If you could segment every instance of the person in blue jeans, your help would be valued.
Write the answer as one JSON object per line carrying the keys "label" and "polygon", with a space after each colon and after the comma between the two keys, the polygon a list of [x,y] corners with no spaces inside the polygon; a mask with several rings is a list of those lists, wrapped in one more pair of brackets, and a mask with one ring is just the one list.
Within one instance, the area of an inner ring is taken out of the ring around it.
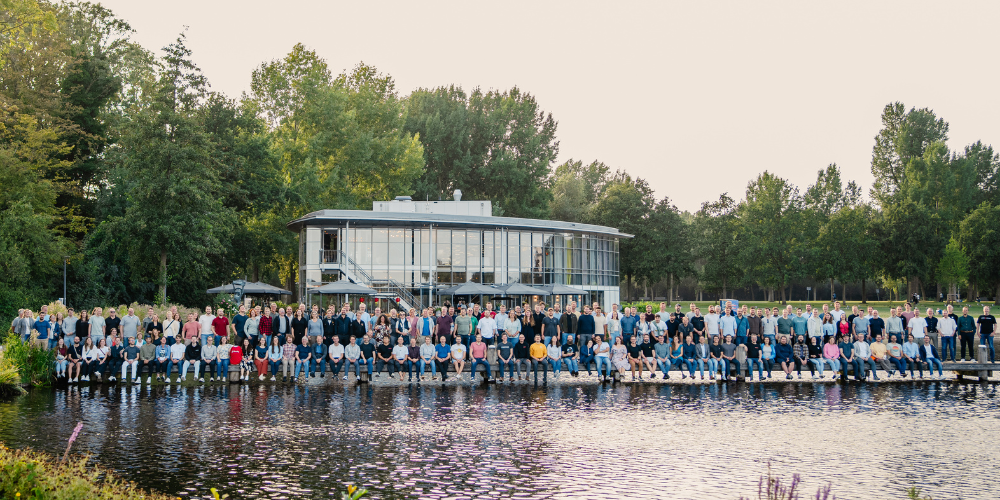
{"label": "person in blue jeans", "polygon": [[477,367],[481,365],[485,367],[486,375],[485,381],[488,382],[492,378],[491,367],[486,357],[488,347],[485,342],[483,342],[481,333],[475,333],[475,339],[470,346],[469,350],[473,359],[471,370],[470,381],[471,382],[475,380],[476,376]]}
{"label": "person in blue jeans", "polygon": [[606,368],[603,376],[605,381],[609,380],[612,367],[610,355],[610,345],[606,342],[604,342],[602,335],[599,334],[594,336],[594,357],[596,364],[596,370],[599,378],[601,377],[602,371],[602,365]]}
{"label": "person in blue jeans", "polygon": [[[697,350],[692,336],[688,336],[685,340],[682,353],[683,360],[691,378],[693,379],[695,370],[698,365],[697,354]],[[688,378],[686,374],[682,374],[682,379]]]}
{"label": "person in blue jeans", "polygon": [[662,379],[669,379],[669,372],[672,366],[670,355],[670,345],[668,342],[664,342],[664,338],[661,334],[656,337],[657,342],[654,346],[654,357],[656,365],[663,374]]}
{"label": "person in blue jeans", "polygon": [[[282,362],[282,349],[280,345],[278,335],[270,336],[271,345],[268,348],[267,357],[271,376],[270,380],[275,382],[277,373],[280,373]],[[226,363],[228,368],[229,361],[227,358]]]}
{"label": "person in blue jeans", "polygon": [[761,355],[761,344],[755,333],[750,335],[750,339],[746,345],[748,373],[748,376],[752,382],[753,378],[753,371],[755,365],[759,371],[758,380],[763,380],[763,364],[760,359]]}
{"label": "person in blue jeans", "polygon": [[594,336],[591,339],[587,341],[585,345],[581,346],[579,356],[578,370],[581,368],[585,368],[590,376],[592,374],[590,365],[595,362],[594,351]]}
{"label": "person in blue jeans", "polygon": [[312,356],[309,369],[311,377],[315,377],[317,372],[322,379],[324,377],[326,369],[326,362],[328,354],[328,346],[322,341],[322,337],[319,337],[320,341],[314,343],[312,347]]}
{"label": "person in blue jeans", "polygon": [[505,366],[508,370],[509,374],[508,380],[513,383],[515,365],[514,356],[514,345],[510,341],[506,332],[500,335],[500,342],[498,342],[496,347],[497,351],[498,372],[498,382],[502,382],[504,370]]}
{"label": "person in blue jeans", "polygon": [[566,366],[570,376],[578,376],[578,360],[579,352],[575,342],[574,334],[568,334],[566,343],[563,344],[561,348],[562,352],[562,361]]}
{"label": "person in blue jeans", "polygon": [[304,376],[308,376],[308,369],[312,354],[312,351],[308,344],[309,340],[309,336],[303,336],[301,345],[296,347],[295,356],[295,367],[293,375],[293,380],[298,380],[301,372]]}
{"label": "person in blue jeans", "polygon": [[936,365],[939,372],[938,378],[943,378],[943,366],[941,361],[938,356],[938,353],[934,345],[932,344],[929,336],[925,336],[923,339],[923,345],[920,345],[918,362],[928,364],[929,375],[933,377],[933,370]]}

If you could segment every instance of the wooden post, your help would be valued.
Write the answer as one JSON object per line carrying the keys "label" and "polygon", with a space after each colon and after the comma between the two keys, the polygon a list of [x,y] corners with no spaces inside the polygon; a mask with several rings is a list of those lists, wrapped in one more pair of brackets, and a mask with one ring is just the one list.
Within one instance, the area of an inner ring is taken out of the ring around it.
{"label": "wooden post", "polygon": [[[985,364],[989,362],[988,355],[988,349],[986,345],[979,345],[977,360],[978,364]],[[980,382],[988,381],[989,372],[985,370],[980,370],[976,372]]]}
{"label": "wooden post", "polygon": [[365,366],[360,372],[360,376],[357,381],[359,383],[367,383],[371,380],[367,371],[367,366]]}

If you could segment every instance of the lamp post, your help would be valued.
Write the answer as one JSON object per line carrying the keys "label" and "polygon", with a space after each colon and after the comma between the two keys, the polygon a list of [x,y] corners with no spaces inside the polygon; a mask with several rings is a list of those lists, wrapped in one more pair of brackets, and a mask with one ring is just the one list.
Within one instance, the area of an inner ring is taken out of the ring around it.
{"label": "lamp post", "polygon": [[67,263],[70,256],[63,256],[64,272],[64,278],[63,283],[64,287],[63,299],[62,297],[64,307],[68,307],[67,288]]}

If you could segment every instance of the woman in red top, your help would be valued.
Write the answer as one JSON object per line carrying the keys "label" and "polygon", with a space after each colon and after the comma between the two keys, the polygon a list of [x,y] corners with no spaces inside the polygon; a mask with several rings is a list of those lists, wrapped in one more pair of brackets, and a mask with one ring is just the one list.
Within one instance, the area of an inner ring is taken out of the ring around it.
{"label": "woman in red top", "polygon": [[[230,366],[239,365],[242,363],[243,355],[243,351],[241,347],[234,344],[230,349]],[[241,372],[241,380],[243,380],[242,371]]]}

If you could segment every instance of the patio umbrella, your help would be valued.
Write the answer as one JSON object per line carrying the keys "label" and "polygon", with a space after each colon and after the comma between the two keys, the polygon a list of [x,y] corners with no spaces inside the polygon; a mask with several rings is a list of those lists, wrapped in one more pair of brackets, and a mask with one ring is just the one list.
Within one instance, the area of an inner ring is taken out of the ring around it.
{"label": "patio umbrella", "polygon": [[542,288],[538,288],[518,283],[512,283],[499,289],[506,295],[529,295],[546,296],[552,293]]}
{"label": "patio umbrella", "polygon": [[[258,282],[247,282],[242,291],[243,295],[290,295],[291,292],[269,284]],[[234,293],[239,292],[239,284],[235,282],[207,290],[207,294]]]}
{"label": "patio umbrella", "polygon": [[441,290],[437,293],[440,295],[491,295],[497,294],[498,290],[492,287],[478,283],[470,282],[465,283]]}
{"label": "patio umbrella", "polygon": [[346,280],[339,280],[310,290],[310,293],[329,294],[370,295],[377,293],[375,289],[370,288],[363,285],[352,283]]}
{"label": "patio umbrella", "polygon": [[540,285],[537,287],[546,291],[552,295],[578,295],[587,293],[586,291],[561,284],[548,284],[546,285]]}

